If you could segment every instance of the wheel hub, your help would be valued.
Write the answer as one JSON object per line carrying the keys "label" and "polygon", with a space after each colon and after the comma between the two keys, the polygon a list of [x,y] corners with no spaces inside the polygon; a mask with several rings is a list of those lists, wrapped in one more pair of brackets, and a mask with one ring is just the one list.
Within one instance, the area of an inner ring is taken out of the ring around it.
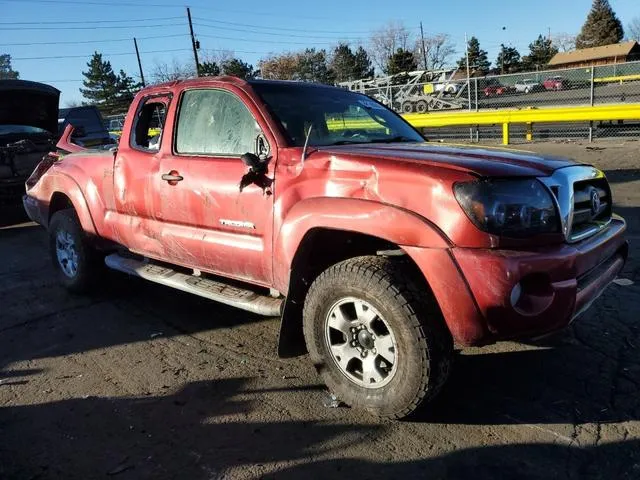
{"label": "wheel hub", "polygon": [[397,354],[395,337],[388,323],[372,305],[365,301],[355,298],[349,297],[336,302],[329,310],[326,320],[325,337],[329,351],[335,363],[342,373],[352,382],[362,387],[369,388],[379,388],[389,383],[395,374],[397,363]]}
{"label": "wheel hub", "polygon": [[356,338],[359,344],[363,349],[368,350],[373,349],[375,344],[373,338],[372,334],[364,327],[356,334]]}
{"label": "wheel hub", "polygon": [[77,273],[79,260],[78,259],[78,255],[74,239],[70,233],[63,230],[59,230],[56,235],[56,254],[59,266],[64,274],[72,279]]}

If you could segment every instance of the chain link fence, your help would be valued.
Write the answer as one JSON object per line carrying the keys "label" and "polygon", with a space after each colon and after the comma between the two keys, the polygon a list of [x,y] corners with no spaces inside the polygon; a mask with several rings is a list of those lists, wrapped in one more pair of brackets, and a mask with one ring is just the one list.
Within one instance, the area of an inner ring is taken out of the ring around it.
{"label": "chain link fence", "polygon": [[[436,81],[424,82],[424,75],[408,74],[367,81],[351,88],[373,97],[400,113],[424,113],[450,111],[486,111],[508,109],[550,108],[578,106],[595,106],[609,104],[640,103],[640,61],[617,64],[530,72],[470,78],[461,78],[462,71],[452,71],[447,75],[440,75]],[[533,140],[562,139],[575,139],[640,138],[640,121],[620,121],[613,119],[606,122],[536,124],[532,126]],[[484,141],[502,138],[502,125],[489,126],[445,127],[424,129],[425,136],[432,139]],[[511,137],[513,142],[526,141],[526,125],[513,125]]]}

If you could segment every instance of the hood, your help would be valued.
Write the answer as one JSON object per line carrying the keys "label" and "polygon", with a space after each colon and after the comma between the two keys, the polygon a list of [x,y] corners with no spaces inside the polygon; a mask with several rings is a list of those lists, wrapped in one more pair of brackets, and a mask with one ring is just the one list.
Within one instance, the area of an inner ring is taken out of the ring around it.
{"label": "hood", "polygon": [[319,147],[319,151],[339,156],[344,155],[350,155],[373,158],[389,159],[421,164],[427,164],[464,171],[481,177],[540,176],[549,176],[557,169],[577,164],[568,159],[541,156],[529,152],[510,150],[502,148],[481,148],[470,146],[462,146],[442,145],[427,143],[396,143],[392,144],[360,144],[337,146]]}
{"label": "hood", "polygon": [[21,125],[39,128],[50,132],[55,135],[58,127],[58,108],[60,91],[46,84],[21,80],[0,80],[0,125]]}

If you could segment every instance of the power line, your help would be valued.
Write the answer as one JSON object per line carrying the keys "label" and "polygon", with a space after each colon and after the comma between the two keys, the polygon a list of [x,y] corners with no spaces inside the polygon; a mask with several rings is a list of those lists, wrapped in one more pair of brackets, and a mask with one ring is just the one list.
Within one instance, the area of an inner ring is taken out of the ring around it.
{"label": "power line", "polygon": [[172,23],[170,24],[135,25],[128,25],[124,26],[120,25],[108,26],[99,26],[77,27],[72,26],[70,27],[65,26],[57,27],[20,27],[10,28],[3,27],[2,30],[14,31],[17,30],[21,31],[30,30],[36,30],[40,31],[45,30],[62,30],[66,31],[71,30],[85,30],[108,29],[124,29],[153,28],[177,26],[184,26],[184,23]]}
{"label": "power line", "polygon": [[143,4],[139,3],[125,3],[94,1],[89,1],[81,0],[83,1],[63,0],[3,0],[4,2],[27,3],[34,3],[53,4],[58,5],[62,4],[75,5],[92,5],[116,7],[131,7],[144,8],[148,7],[165,8],[183,8],[179,5],[175,5],[146,3]]}
{"label": "power line", "polygon": [[[240,32],[249,33],[254,33],[264,35],[281,37],[304,38],[333,39],[335,40],[338,37],[334,36],[304,35],[299,35],[291,33],[278,33],[263,31],[259,31],[243,28],[224,27],[217,25],[209,25],[201,23],[195,23],[194,25],[206,28],[214,28],[218,30],[236,31]],[[356,37],[348,38],[340,37],[341,39],[346,40],[366,40],[362,37]]]}
{"label": "power line", "polygon": [[211,23],[230,25],[254,28],[269,30],[291,31],[296,32],[326,33],[332,34],[355,33],[359,33],[368,34],[372,31],[352,31],[348,32],[340,31],[318,30],[306,29],[293,28],[279,27],[266,27],[261,25],[247,24],[241,23],[207,19],[203,17],[192,17],[198,21],[205,21]]}
{"label": "power line", "polygon": [[[55,59],[78,58],[86,58],[91,56],[91,54],[85,54],[83,55],[68,55],[52,56],[30,57],[20,57],[12,58],[12,61],[39,60]],[[177,52],[190,51],[189,49],[169,49],[165,50],[144,51],[139,53],[149,54]],[[102,53],[103,56],[121,56],[136,55],[135,52],[121,52],[117,53]]]}
{"label": "power line", "polygon": [[[38,42],[13,43],[5,44],[0,44],[0,47],[15,46],[26,46],[49,45],[63,45],[86,44],[100,43],[119,42],[130,42],[133,38],[119,38],[117,39],[89,40],[73,41]],[[173,34],[171,35],[161,35],[141,37],[135,37],[139,40],[172,38],[183,37],[188,37],[188,34]]]}
{"label": "power line", "polygon": [[27,22],[0,22],[0,25],[46,25],[53,24],[51,25],[73,24],[102,23],[121,23],[144,22],[155,21],[178,20],[182,20],[183,16],[173,16],[171,17],[143,18],[139,19],[115,20],[93,20],[71,21],[49,21]]}
{"label": "power line", "polygon": [[210,38],[243,42],[267,43],[274,44],[307,45],[305,46],[314,45],[334,45],[338,42],[337,38],[335,42],[317,42],[313,41],[309,42],[292,42],[271,40],[251,39],[244,39],[232,37],[228,37],[212,35],[204,34],[197,34],[198,37]]}

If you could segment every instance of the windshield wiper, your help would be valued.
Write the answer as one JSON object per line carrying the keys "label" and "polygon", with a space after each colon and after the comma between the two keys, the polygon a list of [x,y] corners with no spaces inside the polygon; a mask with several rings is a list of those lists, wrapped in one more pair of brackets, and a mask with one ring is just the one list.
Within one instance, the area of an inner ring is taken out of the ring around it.
{"label": "windshield wiper", "polygon": [[389,143],[406,142],[410,142],[417,143],[421,141],[412,138],[400,135],[392,137],[379,139],[374,139],[370,140],[370,143]]}
{"label": "windshield wiper", "polygon": [[317,145],[320,146],[330,146],[343,145],[360,144],[371,143],[368,141],[362,141],[344,140],[340,140],[324,145]]}

